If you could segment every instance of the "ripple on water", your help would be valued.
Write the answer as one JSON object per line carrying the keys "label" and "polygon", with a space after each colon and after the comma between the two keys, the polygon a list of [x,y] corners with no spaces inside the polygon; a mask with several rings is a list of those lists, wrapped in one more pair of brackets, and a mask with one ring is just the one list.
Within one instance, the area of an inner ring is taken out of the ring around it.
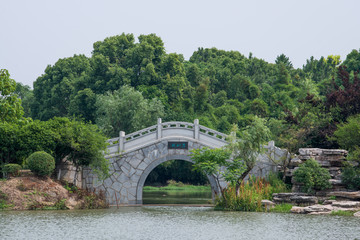
{"label": "ripple on water", "polygon": [[352,217],[312,216],[287,214],[231,212],[214,211],[210,208],[186,207],[157,207],[123,207],[119,209],[113,208],[105,210],[73,211],[34,211],[12,212],[0,212],[0,239],[120,239],[124,240],[131,239],[141,240],[150,239],[164,240],[175,239],[197,239],[201,240],[222,239],[354,239],[360,236],[360,219]]}

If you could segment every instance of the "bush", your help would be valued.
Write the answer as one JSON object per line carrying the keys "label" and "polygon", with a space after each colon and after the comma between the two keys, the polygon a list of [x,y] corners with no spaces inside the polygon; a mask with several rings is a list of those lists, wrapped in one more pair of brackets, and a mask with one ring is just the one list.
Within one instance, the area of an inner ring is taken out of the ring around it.
{"label": "bush", "polygon": [[21,170],[21,166],[17,164],[5,164],[3,167],[3,172],[8,175],[16,177],[17,176],[19,176],[19,171]]}
{"label": "bush", "polygon": [[55,167],[55,161],[53,157],[49,154],[45,152],[41,151],[33,153],[29,156],[27,160],[29,169],[35,174],[39,176],[49,176],[54,171]]}
{"label": "bush", "polygon": [[246,183],[243,181],[239,189],[240,194],[236,197],[236,189],[234,185],[230,185],[224,190],[223,195],[216,199],[216,210],[244,211],[266,211],[261,204],[261,200],[267,199],[272,200],[273,193],[288,191],[286,185],[274,175],[269,176],[269,178],[274,185],[273,185],[267,180],[263,178],[258,178],[250,177]]}
{"label": "bush", "polygon": [[306,163],[301,164],[299,168],[295,171],[293,175],[296,182],[301,183],[303,184],[301,188],[301,191],[309,193],[311,193],[318,190],[322,190],[326,189],[331,188],[331,183],[330,185],[329,179],[331,178],[330,174],[327,169],[322,168],[319,163],[315,160],[314,159],[310,159],[305,162]]}
{"label": "bush", "polygon": [[354,190],[360,190],[360,169],[359,167],[355,167],[349,164],[342,169],[342,181],[346,186],[346,188]]}

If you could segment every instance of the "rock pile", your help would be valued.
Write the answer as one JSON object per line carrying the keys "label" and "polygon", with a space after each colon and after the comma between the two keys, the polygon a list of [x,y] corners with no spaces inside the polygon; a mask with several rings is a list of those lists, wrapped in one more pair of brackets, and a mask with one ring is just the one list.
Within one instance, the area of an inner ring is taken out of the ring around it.
{"label": "rock pile", "polygon": [[330,214],[331,212],[342,211],[352,211],[357,212],[355,211],[360,211],[360,202],[356,201],[343,201],[327,200],[329,201],[325,201],[323,205],[318,204],[304,207],[294,206],[292,207],[291,211],[292,213],[303,214],[317,215],[324,214]]}
{"label": "rock pile", "polygon": [[[341,168],[348,152],[346,150],[336,149],[330,149],[308,148],[299,148],[299,155],[291,159],[289,163],[289,167],[285,175],[291,178],[294,171],[298,168],[300,164],[311,158],[315,160],[324,168],[328,169],[331,176],[331,182],[333,186],[332,191],[341,191],[345,189],[341,182]],[[292,178],[293,188],[293,192],[298,192],[300,189],[300,184],[296,183]]]}

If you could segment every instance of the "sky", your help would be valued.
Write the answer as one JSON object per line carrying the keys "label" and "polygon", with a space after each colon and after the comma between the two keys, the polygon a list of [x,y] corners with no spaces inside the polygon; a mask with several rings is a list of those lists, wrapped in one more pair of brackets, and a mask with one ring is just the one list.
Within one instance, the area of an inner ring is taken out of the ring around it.
{"label": "sky", "polygon": [[94,42],[103,40],[108,37],[125,33],[132,33],[137,37],[141,34],[155,33],[163,40],[167,53],[182,53],[187,60],[200,47],[209,48],[214,47],[225,50],[236,50],[248,57],[250,52],[256,57],[273,63],[278,55],[285,53],[296,68],[301,68],[311,56],[317,57],[332,55],[340,55],[343,61],[352,49],[360,50],[360,0],[354,0],[245,0],[224,0],[220,1],[206,0],[183,0],[179,1],[165,0],[104,0],[100,1],[88,0],[64,0],[60,1],[38,0],[0,0],[0,69],[8,69],[12,79],[32,87],[35,80],[43,74],[46,67],[55,64],[58,59],[80,54],[91,56]]}

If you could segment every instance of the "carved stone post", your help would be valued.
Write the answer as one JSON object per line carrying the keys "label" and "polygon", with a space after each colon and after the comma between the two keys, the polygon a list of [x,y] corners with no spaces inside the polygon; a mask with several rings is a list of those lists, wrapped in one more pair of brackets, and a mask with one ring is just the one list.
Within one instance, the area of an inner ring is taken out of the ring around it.
{"label": "carved stone post", "polygon": [[124,148],[125,140],[125,133],[124,131],[120,131],[119,138],[119,152],[121,152],[125,150]]}
{"label": "carved stone post", "polygon": [[196,119],[194,121],[194,139],[199,140],[199,131],[200,133],[199,125],[199,121],[200,120]]}
{"label": "carved stone post", "polygon": [[157,139],[161,139],[162,137],[162,119],[160,118],[158,118],[157,123]]}

